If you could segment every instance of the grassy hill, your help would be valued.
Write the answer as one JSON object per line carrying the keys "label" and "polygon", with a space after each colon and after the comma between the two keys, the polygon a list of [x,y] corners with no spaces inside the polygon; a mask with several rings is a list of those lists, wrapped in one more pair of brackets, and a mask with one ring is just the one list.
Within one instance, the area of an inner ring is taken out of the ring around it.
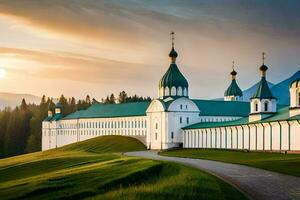
{"label": "grassy hill", "polygon": [[67,146],[58,149],[18,156],[0,160],[0,196],[2,200],[5,199],[246,199],[243,195],[234,188],[213,176],[195,169],[172,163],[122,156],[122,152],[145,150],[145,146],[134,138],[115,136],[103,136]]}

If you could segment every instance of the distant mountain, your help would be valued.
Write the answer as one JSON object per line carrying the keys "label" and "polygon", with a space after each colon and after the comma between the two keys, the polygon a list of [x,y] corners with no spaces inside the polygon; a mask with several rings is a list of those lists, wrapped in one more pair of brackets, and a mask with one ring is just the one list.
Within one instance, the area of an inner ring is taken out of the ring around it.
{"label": "distant mountain", "polygon": [[25,99],[27,103],[32,103],[39,104],[42,98],[34,95],[28,94],[20,94],[8,93],[0,92],[0,109],[2,109],[6,107],[10,107],[13,108],[21,104],[21,102],[23,98]]}
{"label": "distant mountain", "polygon": [[[250,101],[250,99],[256,91],[258,87],[259,83],[259,82],[257,83],[251,87],[243,91],[243,100],[246,101]],[[274,84],[270,82],[268,82],[269,87],[271,88],[276,84]]]}
{"label": "distant mountain", "polygon": [[278,98],[278,103],[282,105],[289,105],[290,103],[289,87],[292,81],[296,80],[296,79],[300,78],[300,70],[298,70],[295,74],[281,82],[273,86],[271,89],[273,95]]}

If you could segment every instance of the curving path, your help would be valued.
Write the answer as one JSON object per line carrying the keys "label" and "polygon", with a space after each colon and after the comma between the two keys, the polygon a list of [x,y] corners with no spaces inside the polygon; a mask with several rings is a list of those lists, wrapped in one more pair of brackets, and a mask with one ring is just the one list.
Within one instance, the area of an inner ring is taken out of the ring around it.
{"label": "curving path", "polygon": [[151,151],[142,151],[138,152],[129,152],[124,154],[130,156],[135,156],[153,159],[158,160],[170,161],[180,163],[201,169],[215,175],[220,178],[233,185],[237,187],[252,199],[263,200],[285,200],[289,199],[294,200],[300,200],[300,178],[281,174],[260,169],[251,167],[244,166],[236,164],[231,164],[215,161],[196,159],[186,158],[172,157],[160,156],[157,152]]}

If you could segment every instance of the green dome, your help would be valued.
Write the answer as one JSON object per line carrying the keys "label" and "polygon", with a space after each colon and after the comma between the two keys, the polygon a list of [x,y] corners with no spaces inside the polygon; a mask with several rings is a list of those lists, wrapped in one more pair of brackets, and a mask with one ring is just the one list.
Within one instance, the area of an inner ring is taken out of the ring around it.
{"label": "green dome", "polygon": [[177,52],[175,50],[173,46],[169,54],[169,57],[173,58],[177,58],[178,56]]}
{"label": "green dome", "polygon": [[171,63],[167,71],[161,79],[159,83],[159,87],[162,88],[160,87],[166,88],[164,87],[169,87],[170,90],[173,86],[177,88],[177,87],[181,86],[183,90],[183,88],[188,88],[188,82],[180,71],[175,63]]}
{"label": "green dome", "polygon": [[227,90],[226,90],[224,95],[227,96],[239,96],[239,97],[243,96],[243,92],[242,91],[237,84],[236,80],[234,79],[233,79],[230,85]]}

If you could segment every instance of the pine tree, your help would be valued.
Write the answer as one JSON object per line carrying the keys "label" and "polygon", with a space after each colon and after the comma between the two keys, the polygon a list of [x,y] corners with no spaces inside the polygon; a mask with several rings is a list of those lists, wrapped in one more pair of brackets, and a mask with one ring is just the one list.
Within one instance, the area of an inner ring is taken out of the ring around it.
{"label": "pine tree", "polygon": [[128,96],[126,92],[125,91],[121,91],[123,92],[120,92],[118,99],[119,103],[126,103],[128,99]]}

